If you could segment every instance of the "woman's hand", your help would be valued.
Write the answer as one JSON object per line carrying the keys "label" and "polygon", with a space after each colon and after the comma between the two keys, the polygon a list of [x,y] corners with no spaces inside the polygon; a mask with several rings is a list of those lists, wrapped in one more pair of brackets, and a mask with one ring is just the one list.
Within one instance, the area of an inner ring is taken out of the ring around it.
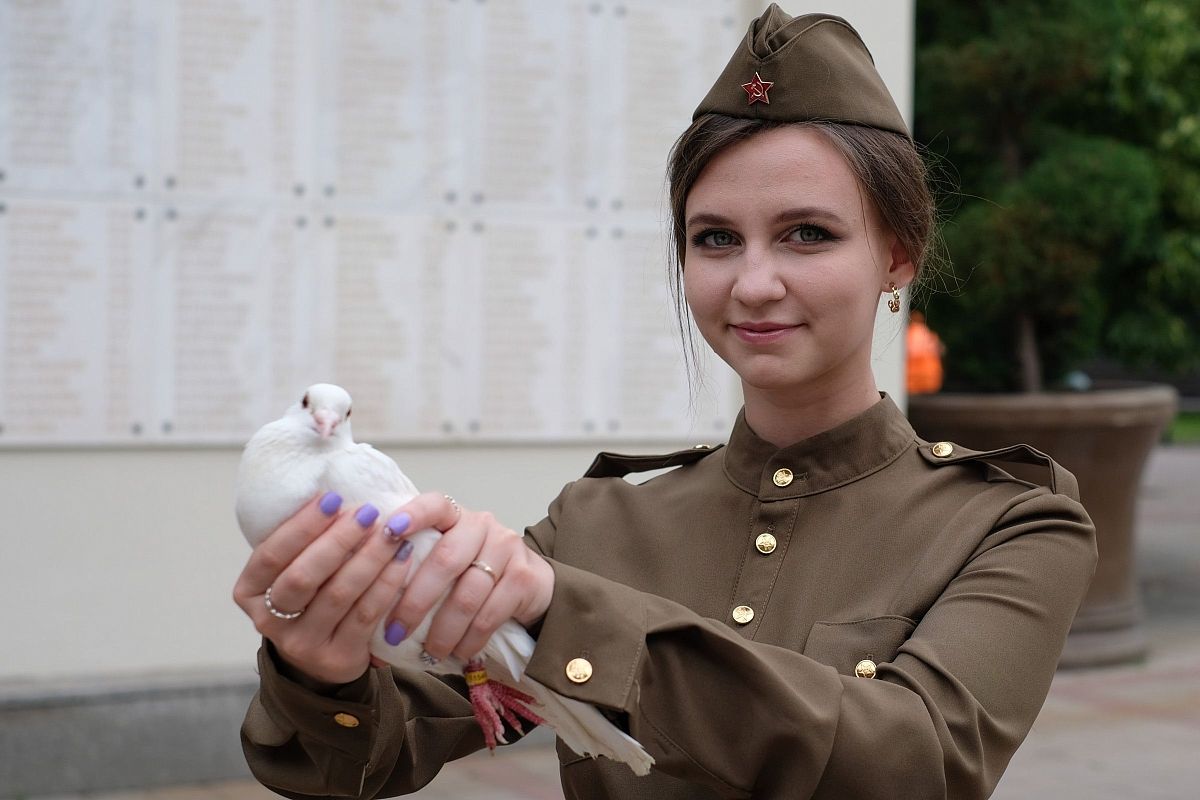
{"label": "woman's hand", "polygon": [[[353,681],[364,673],[370,663],[369,646],[374,630],[396,601],[408,570],[407,555],[412,547],[378,523],[380,512],[368,504],[352,512],[339,513],[342,498],[331,492],[310,502],[277,529],[254,550],[234,587],[234,600],[253,621],[258,631],[272,642],[285,661],[306,676],[331,685]],[[300,612],[292,619],[282,618]]]}
{"label": "woman's hand", "polygon": [[520,535],[500,524],[490,513],[463,510],[448,496],[425,492],[400,509],[411,516],[411,531],[434,528],[445,533],[418,568],[388,620],[398,622],[405,632],[415,630],[441,596],[450,588],[449,596],[435,614],[423,645],[426,652],[439,659],[451,654],[467,660],[479,653],[499,626],[510,618],[528,627],[540,620],[548,608],[554,588],[554,572],[547,562],[524,544]]}

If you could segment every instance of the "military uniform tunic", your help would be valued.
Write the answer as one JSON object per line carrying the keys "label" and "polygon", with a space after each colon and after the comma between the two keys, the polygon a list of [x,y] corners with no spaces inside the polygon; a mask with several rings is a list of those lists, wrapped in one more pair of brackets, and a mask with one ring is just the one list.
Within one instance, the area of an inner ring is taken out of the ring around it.
{"label": "military uniform tunic", "polygon": [[[986,454],[920,440],[887,396],[866,412],[829,431],[780,450],[761,439],[739,417],[726,447],[677,453],[664,458],[600,455],[587,476],[568,485],[525,539],[552,562],[556,583],[527,674],[568,697],[595,704],[645,746],[657,762],[650,776],[638,778],[623,764],[577,755],[559,745],[566,798],[972,798],[988,796],[1044,701],[1068,628],[1095,568],[1095,533],[1068,471],[1023,445]],[[445,762],[483,747],[461,680],[381,668],[327,695],[314,693],[281,676],[268,645],[260,655],[262,684],[242,728],[247,761],[260,781],[288,796],[377,797],[413,791],[432,779]],[[1045,486],[1018,481],[991,462],[1002,458],[1045,465]],[[622,478],[626,472],[676,464],[677,468],[637,485]]]}

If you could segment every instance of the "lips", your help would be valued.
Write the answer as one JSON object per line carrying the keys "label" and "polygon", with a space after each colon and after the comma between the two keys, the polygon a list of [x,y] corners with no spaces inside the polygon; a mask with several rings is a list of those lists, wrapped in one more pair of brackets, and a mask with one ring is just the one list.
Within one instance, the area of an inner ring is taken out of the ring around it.
{"label": "lips", "polygon": [[744,322],[737,323],[733,326],[753,332],[767,332],[789,328],[794,326],[786,323],[766,322]]}
{"label": "lips", "polygon": [[739,339],[745,342],[753,344],[768,344],[781,340],[802,326],[773,322],[763,322],[747,321],[730,326]]}

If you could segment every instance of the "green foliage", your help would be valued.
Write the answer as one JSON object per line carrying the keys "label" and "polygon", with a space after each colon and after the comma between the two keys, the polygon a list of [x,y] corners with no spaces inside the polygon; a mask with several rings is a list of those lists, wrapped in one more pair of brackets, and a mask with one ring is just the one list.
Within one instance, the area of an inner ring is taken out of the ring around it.
{"label": "green foliage", "polygon": [[1200,413],[1190,412],[1181,412],[1176,418],[1165,434],[1166,441],[1177,444],[1200,445]]}
{"label": "green foliage", "polygon": [[1018,319],[1032,323],[1041,378],[1052,385],[1082,362],[1102,354],[1131,365],[1183,370],[1200,363],[1200,5],[1197,0],[1008,0],[1004,3],[956,0],[918,0],[917,135],[957,169],[960,191],[955,206],[944,210],[954,292],[929,295],[925,312],[947,344],[947,386],[952,389],[1009,390],[1020,385]]}

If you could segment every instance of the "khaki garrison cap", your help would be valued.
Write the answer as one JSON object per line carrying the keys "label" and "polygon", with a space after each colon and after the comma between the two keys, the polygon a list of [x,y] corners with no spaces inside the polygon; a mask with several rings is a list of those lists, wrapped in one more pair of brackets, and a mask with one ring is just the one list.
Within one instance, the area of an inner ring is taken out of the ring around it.
{"label": "khaki garrison cap", "polygon": [[755,19],[719,79],[695,111],[693,120],[706,113],[786,122],[820,120],[857,124],[909,135],[904,120],[874,66],[873,58],[855,30],[842,18],[826,14],[809,14],[794,18],[772,3],[759,19]]}

